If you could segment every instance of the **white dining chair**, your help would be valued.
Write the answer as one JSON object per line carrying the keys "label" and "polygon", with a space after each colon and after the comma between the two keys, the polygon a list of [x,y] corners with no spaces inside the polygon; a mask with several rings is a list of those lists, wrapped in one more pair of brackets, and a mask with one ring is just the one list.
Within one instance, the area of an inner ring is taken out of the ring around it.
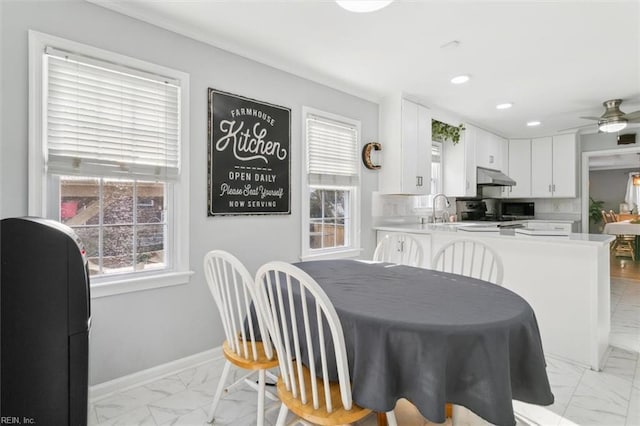
{"label": "white dining chair", "polygon": [[[372,410],[360,407],[353,403],[343,329],[332,302],[316,281],[305,272],[291,264],[276,261],[265,264],[255,273],[260,308],[279,356],[280,375],[277,385],[277,391],[282,403],[276,425],[283,426],[289,411],[306,421],[324,425],[340,425],[354,422],[370,414]],[[338,382],[329,380],[329,359],[336,363]],[[393,410],[386,413],[389,424],[393,426],[397,425]],[[330,338],[334,345],[328,344]],[[314,357],[319,352],[319,358]]]}
{"label": "white dining chair", "polygon": [[[222,347],[226,362],[210,409],[209,424],[214,422],[216,409],[221,398],[223,390],[227,391],[240,383],[245,382],[258,391],[257,412],[257,425],[262,426],[264,422],[264,395],[277,402],[277,397],[269,392],[265,392],[265,376],[269,375],[274,381],[278,378],[266,370],[278,366],[278,360],[268,336],[268,331],[260,314],[251,315],[251,308],[256,301],[254,280],[240,261],[230,253],[220,250],[213,250],[206,254],[204,260],[205,277],[219,311],[226,339]],[[230,371],[231,364],[248,371],[248,373],[229,386],[224,387]],[[258,372],[258,384],[247,378]],[[255,331],[260,332],[257,337]]]}
{"label": "white dining chair", "polygon": [[498,285],[502,285],[503,277],[503,264],[498,254],[491,248],[479,241],[467,239],[461,239],[457,240],[453,240],[441,247],[435,254],[432,261],[432,269],[471,277],[491,282]]}
{"label": "white dining chair", "polygon": [[423,256],[423,252],[422,247],[415,237],[405,233],[395,233],[391,234],[387,234],[377,245],[373,255],[373,261],[380,261],[418,267],[422,266]]}

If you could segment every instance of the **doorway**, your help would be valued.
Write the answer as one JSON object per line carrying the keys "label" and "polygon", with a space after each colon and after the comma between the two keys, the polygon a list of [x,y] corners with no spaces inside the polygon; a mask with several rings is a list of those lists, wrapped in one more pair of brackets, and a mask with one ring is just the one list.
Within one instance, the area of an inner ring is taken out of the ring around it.
{"label": "doorway", "polygon": [[[620,204],[625,202],[624,197],[630,172],[640,171],[640,147],[631,147],[587,152],[582,152],[582,192],[582,232],[601,232],[604,224],[599,224],[594,231],[593,225],[590,231],[590,198],[603,202],[602,207],[607,211],[611,210],[620,214]],[[636,243],[636,257],[635,261],[627,254],[622,256],[620,252],[611,254],[610,272],[612,277],[640,280],[640,252]],[[633,219],[633,216],[625,216],[624,219]],[[639,206],[635,206],[635,213]]]}

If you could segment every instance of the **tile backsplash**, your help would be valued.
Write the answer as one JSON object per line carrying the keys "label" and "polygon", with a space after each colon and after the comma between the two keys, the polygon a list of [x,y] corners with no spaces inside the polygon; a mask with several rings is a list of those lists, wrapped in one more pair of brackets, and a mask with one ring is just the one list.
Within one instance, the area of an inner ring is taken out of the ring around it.
{"label": "tile backsplash", "polygon": [[[374,223],[389,220],[409,222],[419,221],[421,216],[427,216],[431,214],[431,204],[425,200],[425,196],[399,195],[391,195],[374,192],[372,198],[372,215]],[[507,201],[526,201],[535,203],[536,217],[542,219],[562,219],[579,220],[581,211],[581,202],[580,198],[556,199],[510,199]],[[451,214],[455,214],[455,197],[449,197],[451,205],[447,210]],[[439,200],[438,209],[442,208],[441,200]]]}
{"label": "tile backsplash", "polygon": [[581,208],[581,199],[577,198],[573,198],[565,199],[560,198],[556,199],[539,199],[533,200],[535,204],[536,213],[575,213],[580,214]]}
{"label": "tile backsplash", "polygon": [[[391,195],[374,192],[372,196],[372,216],[374,223],[377,223],[391,219],[395,221],[412,222],[419,222],[421,217],[430,215],[432,210],[431,203],[427,201],[426,196],[402,195]],[[455,197],[448,197],[451,204],[446,210],[451,214],[455,214]],[[443,200],[439,198],[437,206],[438,212],[443,206]]]}
{"label": "tile backsplash", "polygon": [[372,217],[379,217],[411,216],[415,214],[414,208],[416,196],[402,195],[387,195],[374,192],[372,198]]}

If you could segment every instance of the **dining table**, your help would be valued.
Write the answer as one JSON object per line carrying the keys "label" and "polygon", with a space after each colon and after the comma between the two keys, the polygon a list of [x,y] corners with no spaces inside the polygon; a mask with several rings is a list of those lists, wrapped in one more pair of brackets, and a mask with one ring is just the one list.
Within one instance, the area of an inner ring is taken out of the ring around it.
{"label": "dining table", "polygon": [[603,233],[611,235],[635,235],[636,237],[634,243],[634,249],[636,253],[640,252],[640,247],[639,240],[638,236],[640,236],[640,223],[632,223],[636,221],[631,219],[627,220],[624,220],[613,222],[606,223],[603,230]]}
{"label": "dining table", "polygon": [[445,404],[453,403],[467,408],[494,425],[515,425],[512,399],[539,405],[551,405],[554,400],[546,372],[546,365],[536,317],[531,307],[522,297],[507,289],[488,282],[464,276],[427,269],[380,262],[341,259],[298,262],[293,264],[308,273],[323,289],[335,307],[343,329],[352,384],[353,401],[360,406],[382,413],[392,410],[400,398],[407,398],[430,422],[445,422]]}
{"label": "dining table", "polygon": [[634,223],[630,220],[622,220],[624,221],[611,222],[605,224],[603,232],[606,234],[615,235],[640,235],[640,223]]}

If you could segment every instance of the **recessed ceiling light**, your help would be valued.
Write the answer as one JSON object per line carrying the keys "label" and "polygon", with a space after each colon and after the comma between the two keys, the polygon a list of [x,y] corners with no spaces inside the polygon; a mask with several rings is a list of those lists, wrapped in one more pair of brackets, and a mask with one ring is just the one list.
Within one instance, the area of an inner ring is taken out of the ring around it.
{"label": "recessed ceiling light", "polygon": [[454,77],[450,80],[452,84],[462,84],[467,82],[471,78],[467,75],[460,75]]}
{"label": "recessed ceiling light", "polygon": [[526,126],[533,127],[538,126],[542,123],[539,121],[537,121],[533,120],[535,121],[530,121],[526,123],[528,125]]}
{"label": "recessed ceiling light", "polygon": [[393,0],[336,0],[336,3],[343,8],[349,11],[358,13],[362,13],[373,12],[383,8],[389,5]]}
{"label": "recessed ceiling light", "polygon": [[506,102],[508,103],[504,103],[498,104],[496,105],[496,109],[502,110],[511,108],[513,105],[514,104],[510,103]]}

